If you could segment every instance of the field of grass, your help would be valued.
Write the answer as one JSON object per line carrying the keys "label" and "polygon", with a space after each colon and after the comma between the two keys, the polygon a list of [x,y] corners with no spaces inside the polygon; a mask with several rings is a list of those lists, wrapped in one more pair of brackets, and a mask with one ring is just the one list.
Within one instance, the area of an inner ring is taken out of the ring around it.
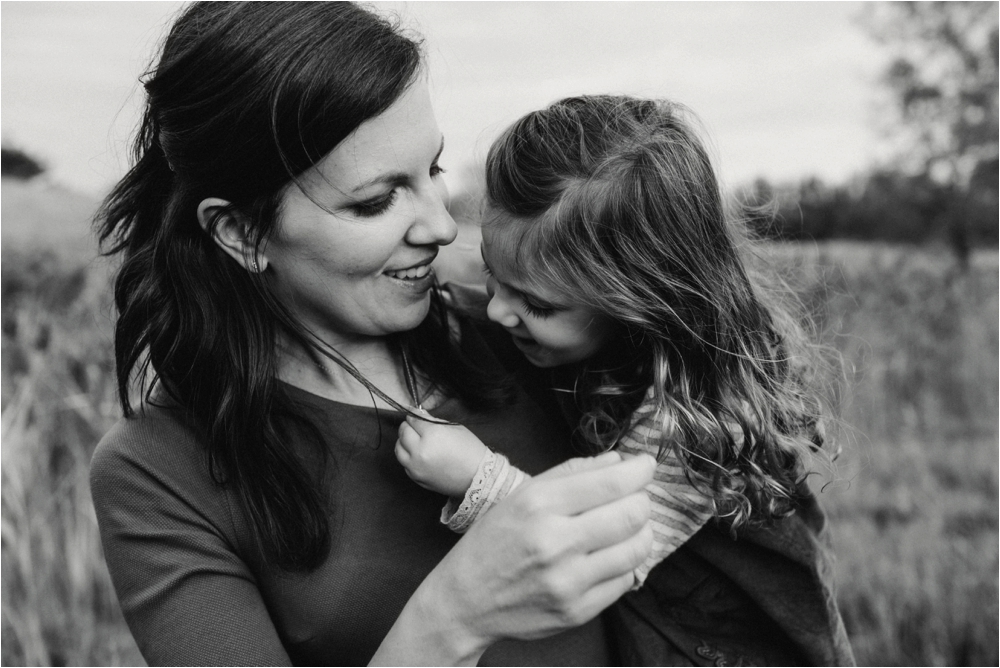
{"label": "field of grass", "polygon": [[[770,263],[786,272],[815,318],[821,339],[843,356],[845,381],[835,433],[844,447],[837,478],[823,489],[820,499],[828,509],[838,557],[838,597],[859,663],[873,665],[996,665],[998,661],[998,330],[997,252],[976,254],[970,274],[958,274],[946,252],[899,247],[832,244],[817,246],[783,246],[767,249]],[[113,384],[111,314],[106,266],[79,255],[19,250],[5,238],[2,261],[2,665],[134,665],[142,662],[121,617],[104,565],[87,483],[88,462],[98,438],[118,417]],[[462,252],[476,254],[472,240]]]}
{"label": "field of grass", "polygon": [[812,308],[823,341],[840,352],[844,362],[845,388],[837,433],[844,450],[838,464],[838,478],[819,495],[829,514],[837,557],[838,600],[860,665],[998,665],[998,269],[996,252],[976,255],[971,273],[958,275],[948,255],[886,247],[839,244],[818,247],[776,248],[775,259],[797,276],[804,301]]}

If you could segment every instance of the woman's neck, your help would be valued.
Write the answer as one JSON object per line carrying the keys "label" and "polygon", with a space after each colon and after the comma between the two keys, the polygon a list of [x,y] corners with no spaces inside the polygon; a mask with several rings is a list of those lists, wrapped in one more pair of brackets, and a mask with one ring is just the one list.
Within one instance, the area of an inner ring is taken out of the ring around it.
{"label": "woman's neck", "polygon": [[[306,391],[334,401],[353,405],[368,406],[375,405],[380,408],[395,409],[390,404],[369,389],[338,363],[321,354],[311,355],[297,343],[286,342],[279,347],[279,368],[278,377],[283,381]],[[404,406],[412,405],[413,401],[408,390],[401,356],[385,337],[376,337],[338,345],[335,350],[368,381],[391,398]]]}

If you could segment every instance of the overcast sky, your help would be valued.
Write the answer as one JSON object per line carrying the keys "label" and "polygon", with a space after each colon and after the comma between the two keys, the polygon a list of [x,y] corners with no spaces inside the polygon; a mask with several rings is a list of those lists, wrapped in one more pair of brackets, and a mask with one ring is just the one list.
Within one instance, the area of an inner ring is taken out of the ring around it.
{"label": "overcast sky", "polygon": [[[570,94],[612,92],[676,99],[693,109],[703,121],[724,179],[734,185],[761,176],[781,182],[812,174],[837,182],[869,167],[878,157],[879,76],[886,58],[856,19],[862,8],[856,3],[655,3],[485,3],[393,2],[378,5],[400,13],[405,24],[425,35],[438,120],[448,140],[444,163],[454,169],[480,158],[504,126],[525,112]],[[135,125],[141,96],[136,83],[180,3],[2,2],[2,139],[44,159],[54,178],[84,192],[100,193],[122,174],[127,162],[127,140]]]}

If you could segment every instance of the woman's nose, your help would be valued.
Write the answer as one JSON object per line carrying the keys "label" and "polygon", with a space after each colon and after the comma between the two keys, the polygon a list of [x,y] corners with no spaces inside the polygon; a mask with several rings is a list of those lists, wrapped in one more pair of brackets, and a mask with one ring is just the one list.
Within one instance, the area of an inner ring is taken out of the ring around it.
{"label": "woman's nose", "polygon": [[499,291],[491,290],[490,299],[487,308],[487,315],[490,320],[497,323],[506,328],[512,329],[516,327],[520,324],[520,318],[514,311],[506,300],[500,295]]}
{"label": "woman's nose", "polygon": [[407,234],[407,241],[414,245],[448,245],[457,237],[457,226],[454,220],[446,208],[447,196],[447,191],[442,184],[431,184],[418,196],[415,208],[415,219]]}

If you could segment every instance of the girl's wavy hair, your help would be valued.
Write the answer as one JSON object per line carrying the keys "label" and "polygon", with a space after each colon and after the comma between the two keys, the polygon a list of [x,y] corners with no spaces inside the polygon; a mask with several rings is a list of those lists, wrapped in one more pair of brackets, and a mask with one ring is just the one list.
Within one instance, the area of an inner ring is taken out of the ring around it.
{"label": "girl's wavy hair", "polygon": [[[413,82],[421,70],[421,45],[390,21],[350,3],[206,2],[190,5],[173,24],[156,65],[144,76],[146,105],[133,150],[134,166],[106,198],[94,221],[105,254],[122,256],[114,287],[116,305],[115,350],[119,396],[126,417],[133,415],[132,388],[143,388],[147,402],[154,387],[162,387],[204,435],[208,444],[212,477],[232,489],[253,530],[257,545],[268,562],[289,570],[312,569],[322,562],[330,547],[329,496],[319,473],[286,444],[292,427],[299,424],[322,458],[321,436],[277,380],[279,336],[289,337],[315,356],[338,363],[376,394],[403,410],[301,324],[272,291],[266,274],[251,273],[223,252],[211,237],[220,215],[204,230],[199,224],[196,207],[206,197],[221,197],[243,216],[256,251],[279,229],[282,194],[361,124],[389,108]],[[394,336],[395,345],[408,348],[418,371],[471,406],[488,405],[496,399],[478,368],[467,361],[450,336],[444,302],[435,287],[430,315],[417,329]]]}
{"label": "girl's wavy hair", "polygon": [[630,427],[630,416],[652,386],[665,445],[675,450],[691,482],[713,496],[718,515],[730,519],[733,530],[750,522],[765,522],[791,513],[805,477],[806,456],[822,447],[821,403],[812,386],[819,359],[797,319],[765,290],[741,255],[747,243],[739,221],[727,213],[709,157],[680,104],[621,96],[584,96],[565,99],[518,119],[492,146],[487,157],[487,211],[483,225],[492,227],[490,258],[523,283],[554,288],[571,303],[582,304],[610,316],[621,327],[612,344],[586,362],[576,378],[575,397],[583,416],[575,435],[590,452],[611,448]]}

